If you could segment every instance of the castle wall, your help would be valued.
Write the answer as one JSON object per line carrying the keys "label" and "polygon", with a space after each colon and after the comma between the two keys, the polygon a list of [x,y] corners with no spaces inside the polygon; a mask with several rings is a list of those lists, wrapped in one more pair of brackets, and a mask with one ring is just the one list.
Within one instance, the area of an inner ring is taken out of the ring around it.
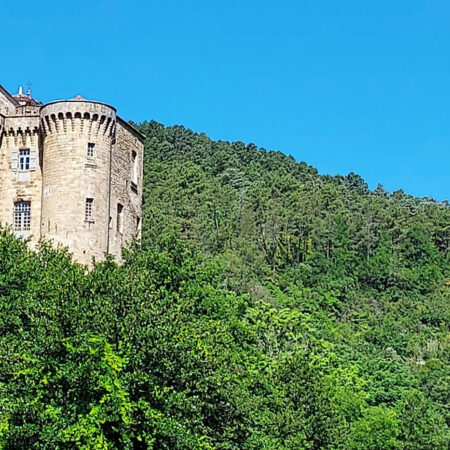
{"label": "castle wall", "polygon": [[[117,123],[116,134],[116,140],[113,151],[111,186],[111,212],[110,241],[109,252],[117,256],[118,261],[121,261],[121,248],[125,246],[140,234],[142,219],[141,205],[142,201],[143,157],[143,145],[138,136],[133,130],[128,127],[126,123],[119,119]],[[120,230],[118,225],[118,205],[123,205],[122,216],[122,229]],[[133,162],[133,156],[136,156],[136,162]],[[132,167],[136,163],[136,170]]]}
{"label": "castle wall", "polygon": [[[20,235],[24,237],[31,237],[33,245],[39,240],[40,232],[42,173],[39,159],[40,153],[39,116],[32,117],[8,117],[4,119],[4,132],[0,142],[0,221],[3,225],[8,224],[13,224],[14,203],[20,201],[30,202],[31,210],[30,216],[31,220],[31,230]],[[25,148],[30,149],[32,164],[31,170],[21,171],[18,165],[18,151]],[[15,156],[15,165],[12,160]]]}
{"label": "castle wall", "polygon": [[5,115],[3,116],[13,115],[15,114],[16,106],[11,100],[5,92],[0,87],[0,114]]}
{"label": "castle wall", "polygon": [[88,265],[95,261],[103,260],[106,253],[113,254],[118,262],[122,262],[121,249],[136,237],[140,237],[143,169],[143,136],[126,122],[117,116],[114,108],[103,103],[88,101],[78,97],[72,100],[54,102],[41,106],[29,96],[17,95],[13,98],[0,86],[0,223],[14,226],[14,207],[18,207],[16,218],[19,224],[15,232],[18,236],[31,239],[31,245],[35,245],[41,237],[67,247],[73,254],[75,260]]}
{"label": "castle wall", "polygon": [[[41,236],[69,247],[76,260],[86,264],[92,263],[92,259],[102,260],[108,248],[108,235],[109,211],[108,206],[110,178],[110,162],[116,118],[115,110],[105,104],[83,101],[68,101],[48,104],[41,109],[41,126],[44,132],[43,151],[43,178]],[[92,218],[85,220],[86,199],[92,199]],[[94,144],[94,158],[89,158],[87,154],[88,144]]]}
{"label": "castle wall", "polygon": [[41,106],[29,105],[21,105],[16,107],[15,115],[18,116],[28,116],[39,115],[40,107]]}

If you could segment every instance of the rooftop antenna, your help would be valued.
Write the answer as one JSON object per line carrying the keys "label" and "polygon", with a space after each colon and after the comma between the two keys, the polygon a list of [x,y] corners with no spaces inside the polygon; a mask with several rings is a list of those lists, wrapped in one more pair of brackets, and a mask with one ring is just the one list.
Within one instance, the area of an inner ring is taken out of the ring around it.
{"label": "rooftop antenna", "polygon": [[32,84],[33,83],[30,82],[26,83],[26,86],[28,86],[27,93],[28,96],[31,96],[31,88]]}

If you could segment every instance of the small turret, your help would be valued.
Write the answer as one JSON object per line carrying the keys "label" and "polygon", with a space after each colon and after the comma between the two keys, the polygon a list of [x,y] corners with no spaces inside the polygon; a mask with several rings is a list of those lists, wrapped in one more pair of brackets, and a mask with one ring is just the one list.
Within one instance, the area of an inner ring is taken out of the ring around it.
{"label": "small turret", "polygon": [[38,106],[39,102],[32,98],[31,94],[31,90],[29,87],[26,96],[23,92],[23,87],[19,86],[17,94],[13,95],[13,98],[22,106]]}

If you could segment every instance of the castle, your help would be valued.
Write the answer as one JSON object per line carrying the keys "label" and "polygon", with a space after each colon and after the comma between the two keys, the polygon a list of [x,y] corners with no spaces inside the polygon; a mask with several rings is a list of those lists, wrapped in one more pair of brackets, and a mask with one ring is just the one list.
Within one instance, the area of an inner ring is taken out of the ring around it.
{"label": "castle", "polygon": [[11,225],[17,237],[30,238],[31,245],[35,245],[41,237],[68,247],[77,261],[89,265],[104,258],[106,254],[112,254],[120,262],[122,247],[140,235],[143,167],[143,135],[127,122],[118,116],[114,107],[100,102],[86,100],[79,96],[71,100],[55,101],[43,105],[32,98],[30,90],[25,95],[21,87],[16,95],[12,95],[0,86],[0,223]]}

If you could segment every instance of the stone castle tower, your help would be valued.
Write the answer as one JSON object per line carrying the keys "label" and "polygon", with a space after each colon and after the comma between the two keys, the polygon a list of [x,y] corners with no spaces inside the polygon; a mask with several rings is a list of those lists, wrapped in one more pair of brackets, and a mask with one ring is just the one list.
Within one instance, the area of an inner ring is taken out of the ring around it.
{"label": "stone castle tower", "polygon": [[15,235],[31,239],[32,246],[42,237],[67,246],[77,261],[86,264],[101,260],[108,254],[114,255],[117,260],[121,261],[121,248],[133,239],[140,236],[141,218],[143,151],[143,135],[116,114],[116,109],[106,104],[77,97],[71,100],[57,101],[42,105],[31,97],[30,91],[25,95],[20,87],[18,94],[12,96],[0,85],[0,223],[12,225]]}

